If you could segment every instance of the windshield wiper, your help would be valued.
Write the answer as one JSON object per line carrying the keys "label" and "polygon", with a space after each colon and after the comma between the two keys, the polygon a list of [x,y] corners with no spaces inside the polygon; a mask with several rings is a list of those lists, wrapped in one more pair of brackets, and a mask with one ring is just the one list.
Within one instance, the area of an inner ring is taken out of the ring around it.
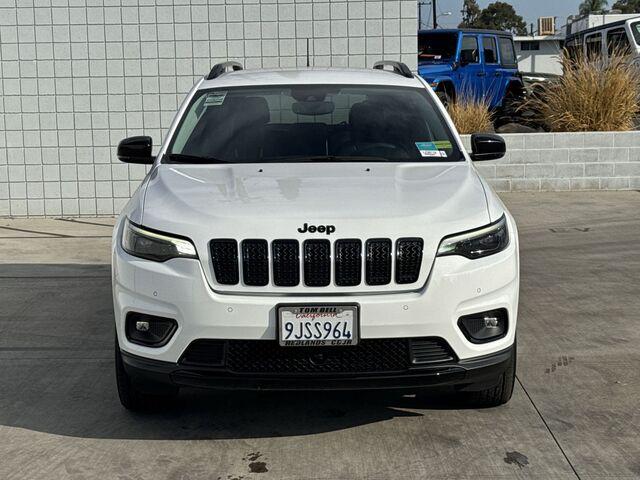
{"label": "windshield wiper", "polygon": [[325,155],[303,156],[286,156],[262,158],[254,162],[253,161],[233,162],[217,158],[183,154],[177,154],[173,153],[165,155],[169,163],[198,164],[218,164],[239,163],[277,163],[316,162],[320,163],[325,162],[388,162],[393,160],[383,157],[347,155]]}
{"label": "windshield wiper", "polygon": [[383,157],[370,156],[330,155],[317,155],[315,156],[287,156],[279,157],[263,158],[259,161],[267,163],[285,163],[308,162],[320,162],[318,163],[327,162],[387,162],[391,160]]}
{"label": "windshield wiper", "polygon": [[170,154],[165,155],[171,163],[180,163],[203,164],[220,164],[231,163],[231,162],[213,157],[206,157],[193,155],[181,154],[177,154],[174,153]]}

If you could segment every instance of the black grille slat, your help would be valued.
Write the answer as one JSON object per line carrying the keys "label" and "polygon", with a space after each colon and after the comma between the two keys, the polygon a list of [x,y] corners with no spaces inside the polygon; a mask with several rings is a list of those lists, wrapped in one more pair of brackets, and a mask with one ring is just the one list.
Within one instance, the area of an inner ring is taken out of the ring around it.
{"label": "black grille slat", "polygon": [[423,240],[419,238],[402,238],[397,241],[396,246],[396,269],[395,276],[397,284],[409,284],[418,281],[422,261],[423,251]]}
{"label": "black grille slat", "polygon": [[337,240],[335,244],[335,281],[337,286],[355,286],[361,284],[362,271],[362,245],[360,240],[356,239],[346,239],[344,240]]}
{"label": "black grille slat", "polygon": [[456,357],[451,348],[446,341],[440,338],[415,338],[410,340],[411,360],[413,364],[423,364],[447,362],[456,360]]}
{"label": "black grille slat", "polygon": [[276,286],[289,287],[297,286],[300,281],[300,259],[299,244],[297,240],[274,240],[272,246],[273,268],[273,281]]}
{"label": "black grille slat", "polygon": [[331,275],[331,246],[329,240],[311,239],[313,240],[306,240],[303,245],[304,257],[304,279],[305,285],[313,287],[322,287],[330,285]]}
{"label": "black grille slat", "polygon": [[392,260],[391,256],[392,248],[392,244],[390,239],[371,239],[366,242],[366,283],[370,285],[385,285],[390,283],[391,279],[391,268]]}
{"label": "black grille slat", "polygon": [[269,282],[269,271],[268,244],[266,240],[256,239],[242,240],[242,248],[243,282],[249,286],[266,286]]}
{"label": "black grille slat", "polygon": [[239,283],[238,252],[238,246],[236,240],[230,239],[215,239],[210,242],[210,248],[214,272],[218,283],[226,285],[234,285]]}

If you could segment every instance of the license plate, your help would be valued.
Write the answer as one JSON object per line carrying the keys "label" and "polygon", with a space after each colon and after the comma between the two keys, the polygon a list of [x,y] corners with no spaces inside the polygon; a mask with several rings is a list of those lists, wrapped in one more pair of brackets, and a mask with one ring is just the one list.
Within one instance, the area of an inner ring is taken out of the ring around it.
{"label": "license plate", "polygon": [[278,311],[278,338],[280,346],[349,346],[358,344],[358,305],[292,305],[290,306],[279,306]]}

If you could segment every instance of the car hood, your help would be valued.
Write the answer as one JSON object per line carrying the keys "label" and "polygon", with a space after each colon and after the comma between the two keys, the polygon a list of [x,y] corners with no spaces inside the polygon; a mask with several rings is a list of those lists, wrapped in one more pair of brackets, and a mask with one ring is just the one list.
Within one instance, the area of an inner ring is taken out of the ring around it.
{"label": "car hood", "polygon": [[[380,238],[419,237],[424,239],[425,263],[431,264],[440,241],[444,236],[484,225],[490,222],[484,189],[473,167],[467,162],[454,163],[406,163],[402,164],[368,163],[193,165],[163,164],[156,167],[149,176],[146,189],[142,222],[147,227],[188,237],[193,240],[201,258],[208,256],[208,242],[214,238],[231,238],[239,240],[250,238],[274,239],[345,238]],[[333,225],[336,230],[333,234],[300,232],[305,223],[309,225]],[[212,273],[206,269],[210,281],[215,284]]]}
{"label": "car hood", "polygon": [[447,63],[437,63],[421,62],[418,66],[418,72],[421,77],[426,78],[434,78],[440,76],[446,76],[450,75],[453,70],[452,64]]}

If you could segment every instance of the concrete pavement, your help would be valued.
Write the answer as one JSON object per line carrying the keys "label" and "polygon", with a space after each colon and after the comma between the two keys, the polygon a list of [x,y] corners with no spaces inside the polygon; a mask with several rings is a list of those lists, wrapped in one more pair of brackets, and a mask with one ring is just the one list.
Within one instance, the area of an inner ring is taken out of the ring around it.
{"label": "concrete pavement", "polygon": [[185,391],[179,408],[149,416],[127,413],[118,403],[113,372],[113,334],[109,268],[109,248],[112,219],[0,220],[0,379],[0,478],[5,479],[296,479],[563,479],[640,479],[640,332],[638,325],[640,318],[640,192],[504,194],[503,198],[518,220],[521,241],[522,281],[519,333],[518,381],[512,401],[507,406],[488,410],[457,409],[443,402],[422,403],[411,397],[381,393],[267,394]]}

